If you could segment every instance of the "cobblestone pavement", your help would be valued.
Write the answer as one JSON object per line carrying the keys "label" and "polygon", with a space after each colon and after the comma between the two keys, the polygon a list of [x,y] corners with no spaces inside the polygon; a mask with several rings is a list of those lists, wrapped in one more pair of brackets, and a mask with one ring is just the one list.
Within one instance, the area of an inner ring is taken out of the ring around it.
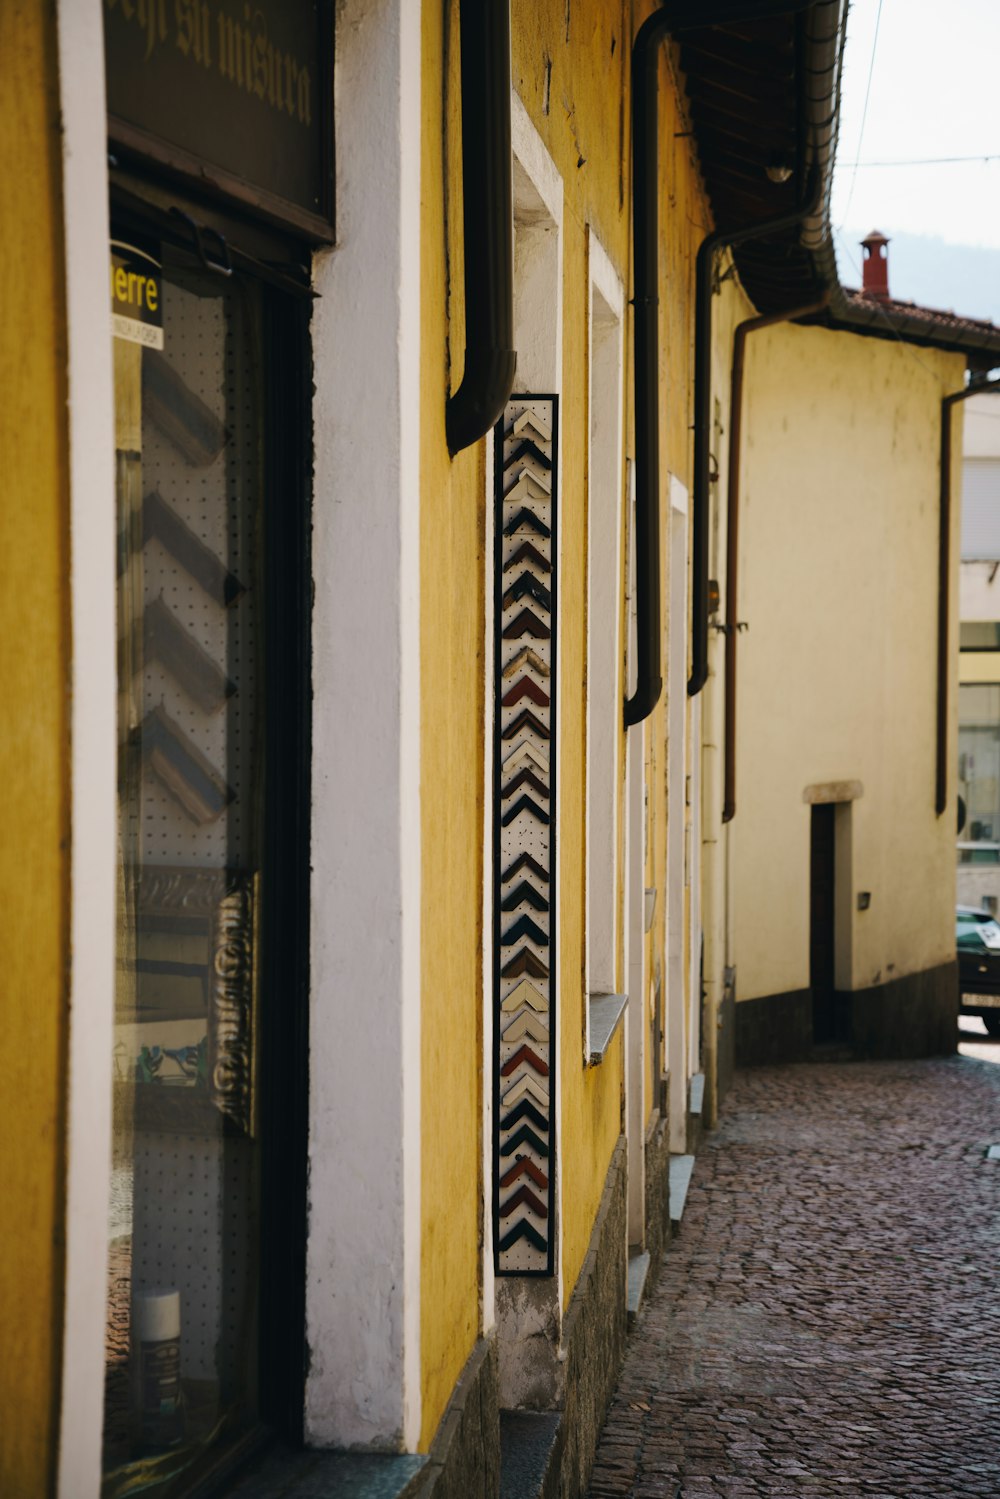
{"label": "cobblestone pavement", "polygon": [[1000,1045],[969,1047],[975,1055],[914,1062],[807,1065],[740,1072],[718,1128],[701,1147],[679,1235],[668,1248],[657,1287],[639,1318],[597,1454],[590,1496],[629,1496],[633,1499],[799,1499],[875,1499],[1000,1499],[1000,1161],[986,1159],[987,1146],[1000,1140],[1000,1065]]}

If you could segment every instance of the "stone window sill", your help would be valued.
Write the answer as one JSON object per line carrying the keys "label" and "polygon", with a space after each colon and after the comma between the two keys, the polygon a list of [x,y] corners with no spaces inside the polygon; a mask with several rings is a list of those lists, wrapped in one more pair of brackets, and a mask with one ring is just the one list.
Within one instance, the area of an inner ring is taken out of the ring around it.
{"label": "stone window sill", "polygon": [[588,997],[590,1047],[587,1065],[593,1066],[603,1062],[615,1033],[622,1021],[627,1003],[627,996],[620,994],[593,994]]}

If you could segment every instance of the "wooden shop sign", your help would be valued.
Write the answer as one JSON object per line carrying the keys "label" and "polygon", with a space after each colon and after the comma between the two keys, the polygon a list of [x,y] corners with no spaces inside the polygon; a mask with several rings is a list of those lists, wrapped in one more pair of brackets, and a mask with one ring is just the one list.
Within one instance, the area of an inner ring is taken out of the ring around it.
{"label": "wooden shop sign", "polygon": [[112,0],[104,0],[104,17],[109,135],[117,147],[139,153],[180,176],[262,211],[267,217],[306,230],[313,238],[330,239],[332,222],[332,27],[329,0]]}

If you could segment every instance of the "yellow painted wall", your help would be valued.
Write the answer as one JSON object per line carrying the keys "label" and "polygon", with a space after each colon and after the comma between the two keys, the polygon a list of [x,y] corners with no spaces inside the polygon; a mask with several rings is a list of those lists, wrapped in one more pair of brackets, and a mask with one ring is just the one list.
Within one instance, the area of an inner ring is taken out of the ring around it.
{"label": "yellow painted wall", "polygon": [[[702,1016],[702,1064],[706,1079],[702,1122],[709,1127],[715,1124],[718,1108],[718,1018],[724,985],[724,971],[729,959],[727,936],[728,906],[726,845],[731,825],[722,823],[725,725],[724,688],[725,637],[712,626],[724,621],[728,562],[726,539],[728,510],[727,482],[732,414],[730,407],[733,338],[738,323],[756,313],[735,277],[722,282],[719,294],[713,300],[713,426],[711,449],[719,479],[710,488],[709,576],[719,584],[721,606],[710,622],[708,642],[709,675],[701,696],[701,825],[700,838],[704,1008]],[[689,1025],[700,996],[689,995]],[[723,255],[720,268],[727,264]]]}
{"label": "yellow painted wall", "polygon": [[[421,1448],[429,1446],[480,1330],[480,1272],[482,1249],[482,959],[484,715],[484,443],[450,460],[445,439],[445,398],[460,382],[464,343],[458,6],[453,3],[423,8],[423,101],[421,255],[421,478],[422,914],[422,1215],[421,1331],[423,1411]],[[443,103],[447,110],[447,184],[442,129]],[[449,255],[452,293],[448,299]]]}
{"label": "yellow painted wall", "polygon": [[[622,1127],[623,1041],[619,1034],[601,1066],[587,1070],[582,1064],[585,838],[587,475],[587,291],[586,226],[592,224],[631,295],[630,204],[631,176],[630,58],[632,36],[654,6],[617,0],[595,0],[566,7],[565,0],[512,0],[514,85],[564,181],[561,520],[561,720],[560,1057],[562,1098],[560,1124],[563,1300],[568,1305],[586,1254],[613,1147]],[[665,47],[661,69],[661,170],[663,178],[661,254],[661,385],[665,416],[661,437],[662,535],[666,537],[668,471],[690,484],[693,354],[694,258],[702,236],[711,226],[705,199],[679,101],[674,51]],[[649,794],[646,884],[660,891],[647,949],[647,973],[654,978],[657,954],[663,952],[665,863],[665,700],[644,729]],[[632,454],[632,321],[626,321],[626,453]],[[645,1114],[653,1108],[657,1060],[647,1051]]]}
{"label": "yellow painted wall", "polygon": [[564,189],[560,513],[560,817],[559,972],[561,1106],[558,1125],[561,1214],[560,1237],[563,1303],[568,1305],[587,1249],[614,1144],[621,1130],[623,1058],[620,1034],[597,1069],[584,1067],[585,998],[586,620],[587,588],[588,311],[589,279],[586,232],[590,222],[624,283],[628,285],[627,153],[628,125],[624,76],[630,42],[625,7],[610,0],[567,8],[561,0],[512,0],[512,74],[514,87],[561,175]]}
{"label": "yellow painted wall", "polygon": [[[662,662],[665,683],[669,644],[666,614],[672,582],[669,570],[669,475],[675,475],[689,492],[689,549],[693,503],[692,486],[695,283],[695,259],[700,242],[713,226],[692,142],[675,47],[665,47],[660,86],[661,238],[661,432],[661,543],[664,549]],[[661,978],[663,1015],[669,1011],[666,972],[662,971],[666,942],[667,803],[666,799],[668,691],[665,684],[661,701],[644,728],[647,793],[646,885],[657,890],[653,924],[646,940],[646,970],[651,988]],[[722,404],[723,433],[713,437],[712,452],[723,474],[725,469],[728,392],[733,328],[752,310],[737,281],[729,279],[713,300],[712,391]],[[716,516],[711,553],[711,574],[724,587],[724,497],[721,484],[711,487]],[[684,896],[685,1047],[699,996],[690,992],[690,887]],[[648,1119],[657,1101],[657,1079],[664,1060],[647,1047],[645,1075],[645,1114]],[[702,928],[718,921],[724,892],[720,883],[717,888],[702,886]],[[693,743],[691,708],[684,683],[686,753],[689,772],[700,747]],[[703,732],[711,730],[708,696],[718,685],[711,676],[702,696]],[[703,758],[702,777],[718,773],[711,752]],[[697,857],[688,863],[686,876],[701,878]],[[710,1018],[706,1010],[704,1037],[706,1047],[711,1044]],[[710,633],[710,670],[715,671],[714,634]],[[706,816],[702,826],[703,838],[715,839]],[[636,7],[637,26],[652,7]],[[686,1088],[686,1079],[671,1077],[671,1088]],[[685,823],[690,825],[691,807],[685,809]]]}
{"label": "yellow painted wall", "polygon": [[[469,1189],[479,1179],[482,1034],[481,920],[485,565],[483,446],[448,460],[444,431],[445,396],[460,383],[464,343],[457,3],[424,11],[422,187],[422,543],[423,1109],[423,1273],[422,1286],[423,1446],[432,1438],[479,1329],[480,1204]],[[513,84],[561,175],[564,186],[561,433],[560,718],[560,1161],[562,1216],[560,1246],[564,1305],[573,1293],[590,1240],[612,1152],[623,1125],[623,1037],[619,1033],[600,1067],[584,1067],[587,483],[588,414],[588,225],[592,225],[630,295],[630,58],[632,37],[654,5],[640,0],[512,0]],[[695,253],[711,223],[678,96],[674,52],[665,48],[661,76],[661,164],[665,183],[662,226],[662,389],[665,413],[661,447],[664,537],[669,470],[690,485]],[[662,702],[645,730],[650,791],[646,882],[661,891],[647,951],[649,973],[663,947],[665,852],[665,706]],[[631,313],[626,314],[626,452],[631,454]],[[656,1059],[648,1058],[645,1112],[653,1108]]]}
{"label": "yellow painted wall", "polygon": [[[748,355],[741,606],[749,631],[741,637],[738,736],[738,814],[735,825],[736,956],[739,999],[807,988],[809,981],[809,810],[801,796],[809,784],[855,779],[863,782],[864,796],[853,804],[853,889],[872,892],[871,909],[851,912],[851,988],[864,988],[953,960],[954,789],[943,817],[934,816],[938,530],[939,398],[962,384],[962,357],[827,330],[781,327],[754,335]],[[952,617],[952,648],[957,652],[957,623]],[[957,724],[953,692],[951,743]]]}
{"label": "yellow painted wall", "polygon": [[0,9],[0,177],[5,222],[0,267],[0,444],[5,468],[0,507],[0,782],[4,789],[4,828],[0,843],[0,943],[4,1079],[0,1097],[0,1196],[6,1228],[0,1242],[0,1493],[27,1499],[52,1492],[54,1469],[62,1312],[65,1042],[67,1016],[69,775],[68,756],[69,637],[67,583],[68,501],[61,177],[54,7],[9,0]]}

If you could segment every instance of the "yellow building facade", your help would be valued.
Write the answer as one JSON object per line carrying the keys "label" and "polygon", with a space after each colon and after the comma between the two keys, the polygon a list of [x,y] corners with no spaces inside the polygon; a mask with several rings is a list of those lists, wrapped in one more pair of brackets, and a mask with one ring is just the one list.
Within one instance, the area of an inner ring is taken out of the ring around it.
{"label": "yellow building facade", "polygon": [[[144,7],[73,0],[46,17],[16,5],[0,21],[7,89],[0,169],[11,218],[2,260],[11,310],[0,337],[7,454],[3,758],[14,809],[0,864],[11,967],[4,990],[15,1080],[4,1105],[3,1185],[18,1232],[0,1248],[0,1316],[7,1338],[0,1488],[18,1499],[226,1490],[244,1473],[289,1494],[307,1472],[400,1493],[487,1497],[529,1428],[560,1494],[583,1494],[629,1325],[668,1248],[701,1129],[715,1121],[746,1012],[767,992],[804,987],[804,908],[786,914],[814,782],[862,781],[850,843],[878,911],[887,858],[905,866],[948,849],[943,821],[926,812],[924,728],[903,769],[863,728],[853,671],[872,627],[860,613],[791,669],[780,653],[817,586],[807,562],[822,520],[830,610],[849,585],[904,599],[865,691],[867,711],[917,695],[934,637],[916,590],[935,557],[926,406],[962,377],[961,335],[920,355],[838,328],[820,241],[834,142],[814,116],[817,77],[834,116],[845,5],[724,4],[715,18],[682,2],[348,0],[334,5]],[[854,702],[786,810],[788,775],[769,747],[820,676]],[[920,972],[945,962],[948,931],[903,871],[883,901]],[[739,817],[728,809],[725,644],[746,608],[753,630],[740,645]],[[736,327],[759,311],[813,322],[754,335],[738,449],[730,388]],[[867,410],[839,509],[805,483]],[[851,924],[852,987],[885,983],[894,953]],[[731,458],[743,464],[744,541],[729,548]],[[873,506],[888,466],[901,475],[897,508]],[[780,823],[781,854],[761,877],[759,847]],[[736,619],[722,602],[736,567],[745,603]]]}
{"label": "yellow building facade", "polygon": [[[498,1107],[508,1093],[494,1039],[495,686],[497,518],[493,503],[497,436],[450,454],[444,412],[462,373],[464,253],[460,5],[395,8],[390,20],[362,2],[336,15],[338,150],[335,244],[310,221],[312,312],[312,713],[304,748],[311,770],[310,978],[302,990],[311,1084],[300,1143],[309,1167],[298,1297],[311,1359],[288,1430],[316,1448],[365,1448],[462,1491],[464,1462],[487,1493],[499,1432],[466,1431],[464,1410],[519,1405],[568,1415],[559,1458],[582,1485],[625,1329],[629,1249],[660,1253],[668,1225],[664,963],[666,859],[665,706],[627,733],[620,712],[635,675],[631,273],[631,44],[646,12],[614,7],[513,9],[511,33],[514,301],[519,366],[512,395],[554,398],[559,506],[557,643],[545,672],[559,718],[550,761],[558,852],[546,898],[559,923],[527,947],[555,971],[546,1031],[552,1088],[524,1088],[525,1103],[545,1092],[549,1196],[533,1185],[525,1222],[546,1234],[544,1274],[499,1273]],[[12,1032],[30,1065],[6,1134],[8,1187],[27,1229],[4,1253],[4,1315],[11,1343],[30,1351],[9,1395],[2,1479],[10,1493],[128,1493],[139,1482],[177,1493],[204,1470],[214,1438],[197,1438],[195,1285],[160,1229],[160,1260],[181,1289],[149,1290],[140,1173],[165,1171],[171,1127],[145,1113],[204,1088],[232,1121],[239,1107],[200,1081],[199,1045],[172,997],[142,998],[151,974],[193,966],[168,936],[214,880],[231,903],[243,888],[232,831],[220,886],[201,831],[177,842],[194,868],[145,853],[140,884],[111,770],[118,741],[121,776],[137,775],[141,805],[209,827],[214,766],[173,705],[207,696],[213,625],[162,669],[178,678],[149,718],[142,698],[113,687],[132,596],[145,597],[143,677],[170,592],[151,600],[161,549],[209,595],[212,569],[192,540],[184,495],[232,463],[237,419],[195,363],[183,296],[200,296],[203,327],[217,305],[229,347],[251,337],[213,276],[231,273],[259,303],[262,334],[281,244],[225,182],[216,203],[126,126],[113,125],[111,221],[121,292],[133,270],[122,249],[148,256],[146,333],[131,326],[95,353],[86,343],[106,282],[108,211],[93,209],[109,188],[102,113],[84,96],[120,56],[155,60],[168,44],[233,83],[242,42],[249,90],[255,37],[156,17],[141,33],[135,13],[92,5],[45,23],[24,16],[5,50],[19,81],[4,175],[38,277],[38,224],[48,225],[44,339],[7,327],[8,420],[33,503],[5,511],[10,557],[25,559],[7,603],[35,632],[33,652],[7,655],[12,724],[3,745],[26,825],[4,845],[12,951],[21,955],[8,981]],[[711,219],[696,151],[686,137],[675,46],[660,53],[660,152],[673,203],[660,231],[661,274],[672,287],[662,328],[661,527],[690,483],[689,431],[694,252]],[[110,1207],[112,1288],[130,1275],[132,1333],[111,1357],[136,1360],[151,1316],[178,1345],[182,1401],[170,1433],[108,1436],[117,1376],[103,1365]],[[233,621],[253,566],[239,544],[221,586]],[[234,1172],[244,1146],[192,1143],[199,1170]],[[269,1063],[260,1059],[249,1138],[266,1136]],[[142,538],[131,542],[122,475],[142,486]],[[186,881],[183,908],[147,894],[154,878]],[[226,649],[238,700],[251,688],[231,632]],[[228,1408],[247,1402],[281,1427],[261,1382]],[[376,503],[345,515],[362,466]],[[253,919],[266,935],[270,877],[265,863]],[[390,97],[396,110],[388,138],[370,127]],[[128,102],[109,71],[109,102],[116,122]],[[370,405],[374,389],[390,403],[390,433]],[[265,1035],[267,957],[256,976]],[[275,32],[269,86],[281,87]],[[87,64],[71,76],[64,60],[72,48]],[[124,574],[112,540],[124,528]],[[345,649],[360,620],[365,647]],[[17,279],[15,235],[4,258]]]}

